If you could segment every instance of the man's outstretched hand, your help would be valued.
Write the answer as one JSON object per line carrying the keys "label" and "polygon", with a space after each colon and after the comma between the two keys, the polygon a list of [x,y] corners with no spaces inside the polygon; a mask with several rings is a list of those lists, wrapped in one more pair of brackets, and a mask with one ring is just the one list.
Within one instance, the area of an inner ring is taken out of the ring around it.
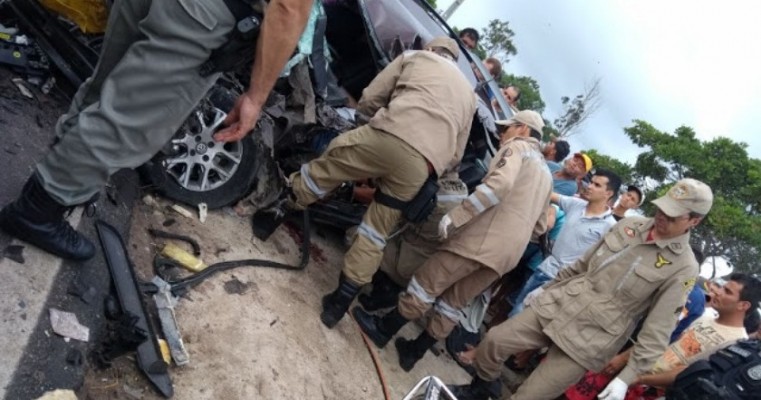
{"label": "man's outstretched hand", "polygon": [[247,93],[243,93],[236,101],[234,108],[228,114],[223,123],[225,127],[214,135],[214,140],[222,142],[231,142],[238,141],[245,137],[254,127],[258,119],[261,112],[262,105],[255,103]]}

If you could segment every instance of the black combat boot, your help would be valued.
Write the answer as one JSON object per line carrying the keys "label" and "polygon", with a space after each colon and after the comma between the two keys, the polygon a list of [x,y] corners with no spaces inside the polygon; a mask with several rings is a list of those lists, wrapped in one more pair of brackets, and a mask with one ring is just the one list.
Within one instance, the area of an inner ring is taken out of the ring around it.
{"label": "black combat boot", "polygon": [[364,310],[372,312],[387,308],[396,306],[398,302],[398,295],[404,288],[398,285],[385,273],[379,270],[374,274],[372,284],[372,290],[370,294],[360,294],[358,300]]}
{"label": "black combat boot", "polygon": [[339,279],[339,286],[331,293],[323,297],[322,302],[323,311],[320,316],[322,323],[329,328],[333,328],[341,319],[346,312],[361,288],[361,285],[356,285],[348,280],[342,273]]}
{"label": "black combat boot", "polygon": [[353,307],[352,314],[363,331],[379,348],[383,348],[388,342],[408,321],[399,313],[398,308],[394,308],[391,312],[382,317],[369,314],[359,307]]}
{"label": "black combat boot", "polygon": [[488,381],[481,379],[477,374],[469,385],[461,385],[448,387],[455,397],[459,400],[480,400],[499,399],[501,396],[501,384],[499,379],[492,381]]}
{"label": "black combat boot", "polygon": [[399,338],[394,342],[398,353],[399,363],[403,370],[409,372],[414,366],[437,341],[436,339],[429,335],[427,331],[423,331],[416,339],[410,340]]}
{"label": "black combat boot", "polygon": [[74,207],[61,205],[46,192],[36,174],[33,174],[25,184],[18,199],[3,208],[0,212],[0,228],[12,236],[34,245],[50,253],[62,258],[80,261],[90,259],[95,253],[95,247],[88,239],[74,229],[64,218],[65,213]]}
{"label": "black combat boot", "polygon": [[285,187],[277,199],[268,205],[257,210],[252,218],[252,226],[254,235],[262,241],[266,241],[285,220],[289,213],[293,211],[295,207],[295,202],[291,187]]}

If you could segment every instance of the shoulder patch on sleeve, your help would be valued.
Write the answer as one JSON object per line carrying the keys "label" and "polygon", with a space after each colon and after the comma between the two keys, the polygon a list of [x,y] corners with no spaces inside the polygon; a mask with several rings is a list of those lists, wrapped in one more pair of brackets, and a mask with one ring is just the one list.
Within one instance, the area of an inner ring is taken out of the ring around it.
{"label": "shoulder patch on sleeve", "polygon": [[499,161],[496,165],[496,168],[500,168],[506,165],[506,158],[512,156],[513,152],[511,148],[509,146],[504,153],[502,155]]}

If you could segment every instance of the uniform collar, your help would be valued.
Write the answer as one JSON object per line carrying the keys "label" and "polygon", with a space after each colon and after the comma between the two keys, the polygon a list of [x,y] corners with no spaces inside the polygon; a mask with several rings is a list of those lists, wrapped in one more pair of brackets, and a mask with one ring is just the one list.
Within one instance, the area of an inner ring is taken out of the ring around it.
{"label": "uniform collar", "polygon": [[[683,253],[685,250],[690,248],[689,242],[690,234],[690,230],[679,236],[668,239],[661,239],[654,242],[657,246],[663,249],[667,248],[672,252],[678,255]],[[644,243],[647,239],[648,233],[653,226],[655,221],[654,218],[649,218],[647,222],[643,224],[638,228],[640,236]]]}

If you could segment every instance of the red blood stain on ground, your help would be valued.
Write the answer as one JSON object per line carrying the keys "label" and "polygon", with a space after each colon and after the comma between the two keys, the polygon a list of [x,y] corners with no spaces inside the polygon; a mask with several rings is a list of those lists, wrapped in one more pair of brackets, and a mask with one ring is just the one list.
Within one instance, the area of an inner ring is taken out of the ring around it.
{"label": "red blood stain on ground", "polygon": [[[287,233],[294,241],[297,246],[301,246],[303,242],[303,232],[300,226],[296,224],[289,221],[282,223]],[[316,263],[324,264],[327,260],[322,249],[314,243],[310,243],[309,251],[311,260],[312,258]]]}

